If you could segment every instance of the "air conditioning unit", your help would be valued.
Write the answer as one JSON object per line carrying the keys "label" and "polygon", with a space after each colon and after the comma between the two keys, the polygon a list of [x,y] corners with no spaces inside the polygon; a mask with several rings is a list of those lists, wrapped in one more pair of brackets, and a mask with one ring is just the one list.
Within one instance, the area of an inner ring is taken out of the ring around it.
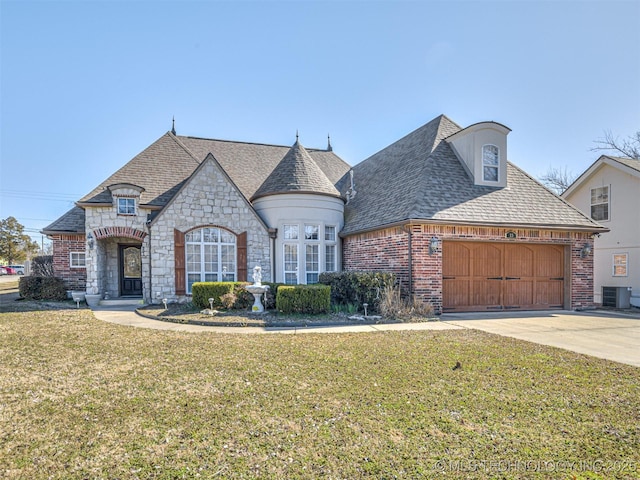
{"label": "air conditioning unit", "polygon": [[630,300],[632,288],[630,287],[602,287],[602,307],[611,307],[624,309],[625,308],[630,308]]}

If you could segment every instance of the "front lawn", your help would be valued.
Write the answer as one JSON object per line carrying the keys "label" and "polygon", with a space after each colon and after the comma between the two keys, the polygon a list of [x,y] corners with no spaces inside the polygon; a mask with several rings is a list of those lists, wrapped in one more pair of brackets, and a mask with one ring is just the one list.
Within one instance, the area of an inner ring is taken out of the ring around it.
{"label": "front lawn", "polygon": [[640,369],[629,366],[471,330],[289,335],[231,335],[146,330],[100,322],[86,309],[28,311],[26,303],[22,302],[19,312],[0,311],[0,477],[9,479],[152,478],[585,478],[638,478],[640,466]]}

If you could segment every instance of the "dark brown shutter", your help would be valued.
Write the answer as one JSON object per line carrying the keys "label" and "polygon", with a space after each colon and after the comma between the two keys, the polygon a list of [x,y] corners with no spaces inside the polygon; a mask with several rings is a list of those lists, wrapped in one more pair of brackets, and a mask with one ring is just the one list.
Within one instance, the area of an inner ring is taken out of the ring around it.
{"label": "dark brown shutter", "polygon": [[175,277],[175,291],[176,295],[186,295],[185,263],[185,234],[177,229],[174,229],[174,243]]}
{"label": "dark brown shutter", "polygon": [[247,281],[247,232],[242,232],[237,237],[237,265],[238,281]]}

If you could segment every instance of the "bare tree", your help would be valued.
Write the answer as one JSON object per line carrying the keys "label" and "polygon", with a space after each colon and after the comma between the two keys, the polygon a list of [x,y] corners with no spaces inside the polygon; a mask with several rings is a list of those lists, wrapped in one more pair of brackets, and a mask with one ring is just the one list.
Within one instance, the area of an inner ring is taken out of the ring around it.
{"label": "bare tree", "polygon": [[33,276],[52,277],[54,276],[53,261],[53,255],[43,255],[41,256],[37,256],[32,259],[31,267]]}
{"label": "bare tree", "polygon": [[640,131],[639,131],[625,139],[620,140],[619,138],[614,136],[610,131],[605,131],[603,138],[594,142],[597,145],[590,150],[595,151],[612,151],[623,157],[635,159],[640,159]]}
{"label": "bare tree", "polygon": [[543,185],[558,195],[562,194],[573,182],[578,177],[566,168],[568,167],[560,168],[550,166],[546,173],[542,175],[539,179]]}

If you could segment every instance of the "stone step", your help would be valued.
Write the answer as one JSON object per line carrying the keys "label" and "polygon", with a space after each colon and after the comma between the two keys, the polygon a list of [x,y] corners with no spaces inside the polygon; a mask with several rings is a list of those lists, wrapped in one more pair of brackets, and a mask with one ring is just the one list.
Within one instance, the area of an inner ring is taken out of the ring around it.
{"label": "stone step", "polygon": [[141,298],[115,298],[107,300],[100,300],[99,305],[102,306],[141,306],[145,304],[144,300]]}

